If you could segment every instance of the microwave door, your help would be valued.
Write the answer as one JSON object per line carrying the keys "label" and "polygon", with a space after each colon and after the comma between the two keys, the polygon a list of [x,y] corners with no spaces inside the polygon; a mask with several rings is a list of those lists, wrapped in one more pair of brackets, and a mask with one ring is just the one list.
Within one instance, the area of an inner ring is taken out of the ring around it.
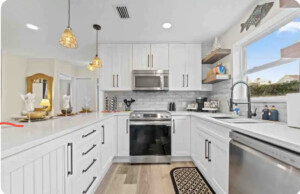
{"label": "microwave door", "polygon": [[140,74],[139,75],[135,75],[134,78],[133,82],[134,86],[134,90],[161,90],[162,88],[162,82],[161,77],[162,76],[158,75]]}

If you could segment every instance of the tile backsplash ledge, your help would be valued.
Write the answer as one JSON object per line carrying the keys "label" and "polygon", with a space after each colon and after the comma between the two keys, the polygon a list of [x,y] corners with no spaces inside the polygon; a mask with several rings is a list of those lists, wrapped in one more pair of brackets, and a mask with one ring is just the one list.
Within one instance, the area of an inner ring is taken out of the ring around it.
{"label": "tile backsplash ledge", "polygon": [[187,104],[194,102],[196,98],[204,96],[208,97],[211,92],[203,92],[181,91],[129,91],[123,92],[111,91],[106,93],[105,91],[104,96],[114,97],[114,96],[118,98],[118,104],[122,102],[123,107],[118,107],[119,110],[124,110],[125,106],[123,102],[124,99],[128,99],[132,98],[136,100],[131,106],[131,110],[168,110],[169,102],[176,102],[176,111],[182,111],[186,110]]}

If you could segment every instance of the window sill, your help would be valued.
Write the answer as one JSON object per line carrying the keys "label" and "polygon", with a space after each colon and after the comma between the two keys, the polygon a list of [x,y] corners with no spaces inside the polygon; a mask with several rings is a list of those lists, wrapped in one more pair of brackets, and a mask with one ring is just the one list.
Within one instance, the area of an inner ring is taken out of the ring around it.
{"label": "window sill", "polygon": [[286,96],[275,96],[273,97],[255,97],[251,98],[251,102],[256,103],[286,103]]}

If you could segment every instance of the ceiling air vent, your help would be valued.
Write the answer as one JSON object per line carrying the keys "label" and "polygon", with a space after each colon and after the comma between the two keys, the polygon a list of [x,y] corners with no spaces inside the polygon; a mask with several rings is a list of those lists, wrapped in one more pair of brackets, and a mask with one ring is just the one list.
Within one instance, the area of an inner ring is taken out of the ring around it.
{"label": "ceiling air vent", "polygon": [[115,6],[116,9],[121,19],[126,19],[130,18],[128,11],[126,6]]}

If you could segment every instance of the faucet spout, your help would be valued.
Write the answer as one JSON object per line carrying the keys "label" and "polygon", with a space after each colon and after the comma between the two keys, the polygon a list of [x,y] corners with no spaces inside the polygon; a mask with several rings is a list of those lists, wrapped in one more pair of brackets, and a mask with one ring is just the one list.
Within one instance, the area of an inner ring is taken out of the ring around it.
{"label": "faucet spout", "polygon": [[[246,82],[242,81],[237,81],[239,82],[234,83],[232,87],[231,86],[231,91],[230,106],[229,106],[231,113],[233,110],[233,104],[237,105],[238,104],[248,104],[248,115],[247,113],[248,118],[252,118],[252,116],[256,116],[256,113],[253,114],[251,110],[251,93],[249,85]],[[242,84],[246,86],[247,88],[247,103],[242,103],[234,102],[233,97],[233,92],[236,85],[240,85],[238,84]]]}

